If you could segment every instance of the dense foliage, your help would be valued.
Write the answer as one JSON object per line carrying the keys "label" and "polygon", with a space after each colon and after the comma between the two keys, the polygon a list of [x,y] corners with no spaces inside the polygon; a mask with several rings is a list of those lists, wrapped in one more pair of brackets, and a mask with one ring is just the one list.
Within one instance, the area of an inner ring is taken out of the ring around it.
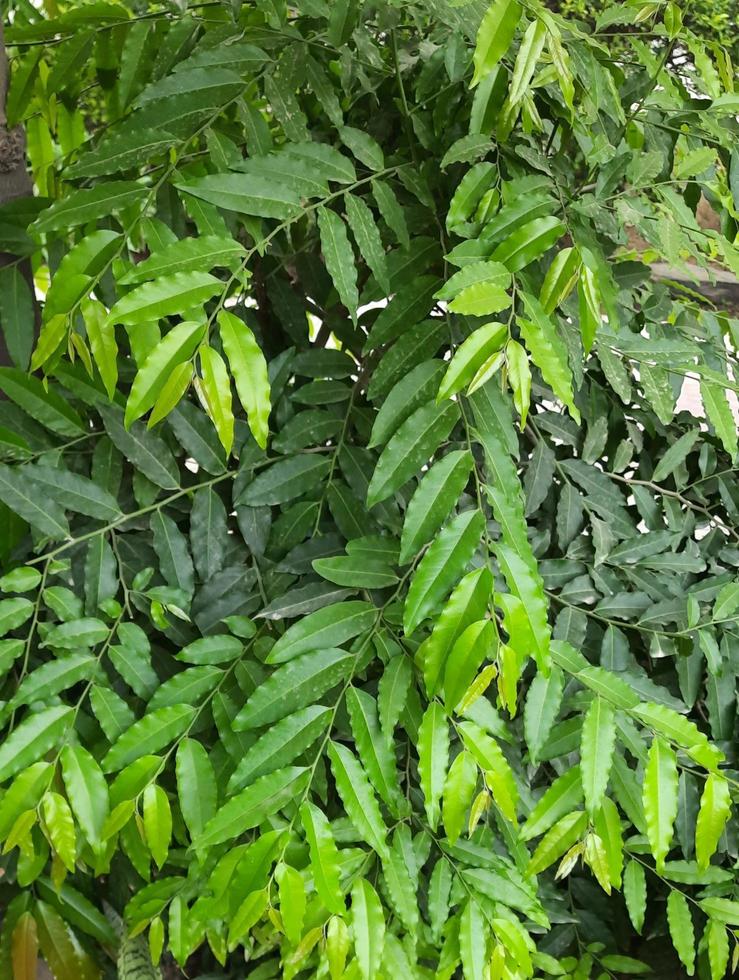
{"label": "dense foliage", "polygon": [[[7,122],[23,125],[37,194],[0,207],[0,320],[13,365],[0,368],[0,549],[1,781],[0,978],[35,978],[37,951],[57,978],[147,978],[176,963],[191,977],[449,978],[609,977],[647,972],[721,979],[738,954],[736,676],[739,666],[739,487],[734,414],[739,326],[690,288],[649,275],[657,258],[683,277],[697,266],[738,271],[739,165],[733,67],[724,50],[684,29],[678,6],[656,2],[605,7],[594,29],[530,1],[396,0],[263,0],[136,6],[100,1],[16,6],[5,38],[12,64]],[[705,419],[677,406],[686,375],[698,380]],[[720,216],[720,232],[695,220],[702,195]]]}

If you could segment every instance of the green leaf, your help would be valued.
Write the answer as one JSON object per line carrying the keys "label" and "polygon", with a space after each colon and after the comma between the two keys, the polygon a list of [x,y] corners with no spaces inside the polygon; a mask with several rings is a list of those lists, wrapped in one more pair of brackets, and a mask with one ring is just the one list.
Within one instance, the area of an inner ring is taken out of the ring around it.
{"label": "green leaf", "polygon": [[378,975],[385,939],[385,921],[381,901],[374,889],[366,879],[362,878],[356,882],[351,891],[351,919],[355,950],[360,973],[364,980],[372,980]]}
{"label": "green leaf", "polygon": [[243,174],[230,173],[208,175],[186,183],[174,184],[177,188],[187,194],[226,210],[238,212],[249,215],[286,220],[297,218],[301,212],[300,198],[295,190],[280,182],[266,177]]}
{"label": "green leaf", "polygon": [[369,560],[361,556],[354,557],[350,555],[315,560],[312,564],[315,571],[323,578],[338,585],[351,586],[360,586],[366,588],[384,588],[395,584],[398,580],[397,574],[387,565],[383,561]]}
{"label": "green leaf", "polygon": [[656,862],[658,872],[661,872],[671,844],[678,803],[678,773],[675,753],[665,741],[659,737],[655,737],[651,743],[643,784],[642,799],[650,848]]}
{"label": "green leaf", "polygon": [[524,709],[524,733],[532,762],[536,763],[543,747],[547,742],[553,726],[558,717],[564,689],[564,674],[554,666],[547,677],[538,671],[529,688]]}
{"label": "green leaf", "polygon": [[374,698],[366,692],[350,686],[346,693],[346,702],[355,743],[362,764],[379,796],[392,810],[396,812],[400,793],[394,755],[380,729],[377,704]]}
{"label": "green leaf", "polygon": [[96,668],[96,658],[86,654],[72,654],[59,660],[48,662],[35,669],[32,673],[28,673],[19,686],[10,703],[15,708],[38,701],[44,701],[59,693],[68,689],[80,681],[90,677]]}
{"label": "green leaf", "polygon": [[398,428],[416,409],[432,400],[436,395],[444,366],[437,360],[429,360],[417,365],[395,384],[377,413],[368,445],[370,448],[387,443]]}
{"label": "green leaf", "polygon": [[344,900],[340,885],[340,857],[327,819],[324,813],[310,801],[305,801],[300,808],[300,816],[309,846],[311,867],[313,871],[316,891],[328,910],[337,915],[343,915],[345,911]]}
{"label": "green leaf", "polygon": [[453,451],[432,465],[419,484],[407,507],[401,540],[400,563],[404,564],[422,548],[440,528],[453,508],[467,483],[473,463],[471,453],[464,451]]}
{"label": "green leaf", "polygon": [[75,868],[76,856],[76,832],[72,812],[65,798],[57,793],[49,791],[42,797],[41,806],[44,820],[52,847],[68,871],[73,872]]}
{"label": "green leaf", "polygon": [[430,704],[425,713],[419,731],[418,742],[419,772],[424,798],[427,817],[432,830],[436,830],[440,814],[440,802],[446,779],[449,760],[449,739],[448,722],[442,706],[436,701]]}
{"label": "green leaf", "polygon": [[38,928],[40,949],[44,959],[53,971],[53,975],[61,980],[68,977],[86,977],[95,975],[96,967],[91,957],[79,944],[76,937],[70,927],[47,903],[39,901],[33,909]]}
{"label": "green leaf", "polygon": [[[458,641],[468,627],[481,620],[487,611],[492,591],[492,577],[490,572],[485,566],[471,572],[462,578],[453,591],[436,620],[431,636],[427,638],[417,652],[417,660],[421,663],[427,691],[433,695],[439,688],[442,678],[446,679],[445,671],[446,661]],[[461,646],[459,656],[463,655],[465,648]]]}
{"label": "green leaf", "polygon": [[481,620],[469,625],[455,641],[447,658],[444,673],[444,698],[447,709],[454,711],[459,705],[485,659],[489,658],[494,647],[496,638],[493,623],[488,620]]}
{"label": "green leaf", "polygon": [[638,933],[642,931],[646,912],[647,892],[645,871],[643,865],[634,859],[630,859],[626,867],[623,887],[624,897],[631,922]]}
{"label": "green leaf", "polygon": [[689,976],[694,975],[695,955],[695,939],[691,914],[687,899],[678,889],[670,889],[667,900],[667,917],[671,938],[676,951]]}
{"label": "green leaf", "polygon": [[188,705],[178,705],[158,709],[144,716],[119,737],[102,760],[103,771],[108,772],[119,771],[144,755],[155,753],[168,745],[187,730],[196,714],[196,709]]}
{"label": "green leaf", "polygon": [[411,688],[413,671],[410,659],[400,653],[391,659],[385,668],[379,682],[377,702],[379,721],[384,737],[390,740],[406,704],[409,692]]}
{"label": "green leaf", "polygon": [[515,0],[494,0],[483,17],[478,30],[474,54],[474,74],[471,85],[475,86],[493,70],[510,46],[521,15],[521,5]]}
{"label": "green leaf", "polygon": [[193,309],[215,295],[222,285],[218,279],[207,273],[193,272],[178,272],[137,286],[113,306],[108,315],[108,323],[121,323],[130,326],[138,325]]}
{"label": "green leaf", "polygon": [[26,471],[33,482],[38,484],[50,496],[66,509],[111,523],[121,517],[121,512],[117,501],[110,493],[93,482],[78,474],[41,464],[26,467]]}
{"label": "green leaf", "polygon": [[545,23],[537,18],[533,20],[526,30],[516,57],[507,99],[512,107],[518,104],[526,93],[534,74],[538,62],[543,50],[547,35]]}
{"label": "green leaf", "polygon": [[[480,370],[492,357],[500,352],[508,335],[508,327],[503,324],[492,322],[474,331],[455,352],[439,388],[437,396],[438,401],[450,397],[469,384]],[[470,286],[460,295],[464,296],[469,290],[477,287]]]}
{"label": "green leaf", "polygon": [[731,812],[731,801],[728,781],[714,773],[709,773],[703,789],[695,831],[695,848],[698,867],[704,871],[709,865],[711,858],[715,852]]}
{"label": "green leaf", "polygon": [[324,648],[299,656],[274,671],[254,692],[234,720],[234,729],[239,730],[258,728],[276,721],[297,710],[313,703],[346,677],[356,656],[341,649]]}
{"label": "green leaf", "polygon": [[280,863],[277,867],[275,876],[278,884],[278,893],[282,920],[288,940],[293,946],[297,945],[302,935],[306,904],[305,886],[301,875],[298,871],[286,864]]}
{"label": "green leaf", "polygon": [[122,410],[110,406],[100,406],[98,410],[102,416],[106,431],[115,447],[150,480],[160,488],[172,490],[179,486],[179,472],[169,447],[155,434],[146,430],[140,423],[133,423],[128,431],[125,429]]}
{"label": "green leaf", "polygon": [[543,282],[539,296],[539,301],[544,312],[549,315],[566,299],[577,281],[581,264],[581,258],[578,250],[572,247],[568,247],[558,251],[548,269]]}
{"label": "green leaf", "polygon": [[377,619],[377,610],[370,603],[356,600],[346,602],[336,603],[312,613],[290,627],[271,649],[268,658],[268,663],[283,663],[310,651],[328,647],[336,647],[371,628]]}
{"label": "green leaf", "polygon": [[155,784],[149,784],[145,789],[143,795],[143,823],[146,842],[157,866],[160,870],[167,858],[172,831],[172,816],[168,798],[166,792],[159,786]]}
{"label": "green leaf", "polygon": [[205,334],[205,324],[194,322],[182,322],[169,331],[161,341],[150,352],[134,379],[126,405],[125,424],[127,428],[154,405],[165,382],[177,366],[191,359]]}
{"label": "green leaf", "polygon": [[424,619],[431,614],[463,572],[480,540],[484,527],[484,518],[478,510],[458,514],[440,533],[424,556],[413,576],[404,607],[403,628],[406,635],[412,634]]}
{"label": "green leaf", "polygon": [[387,266],[385,252],[381,237],[371,210],[363,199],[353,194],[346,194],[344,199],[346,208],[346,216],[348,223],[356,242],[360,254],[369,267],[378,283],[386,294],[390,294],[391,286]]}
{"label": "green leaf", "polygon": [[725,450],[733,460],[737,453],[737,430],[735,421],[728,401],[726,392],[722,387],[707,380],[702,380],[700,387],[701,397],[706,414],[722,444]]}
{"label": "green leaf", "polygon": [[545,253],[561,238],[565,231],[565,227],[559,219],[553,216],[535,219],[519,227],[494,250],[491,256],[492,261],[500,262],[511,272],[518,272]]}
{"label": "green leaf", "polygon": [[0,329],[5,340],[5,345],[16,368],[24,371],[28,369],[33,345],[33,324],[34,316],[33,303],[30,288],[19,267],[15,265],[0,268]]}
{"label": "green leaf", "polygon": [[177,789],[181,813],[192,839],[198,836],[215,813],[218,795],[215,772],[205,747],[198,740],[184,737],[179,743],[176,756],[176,773]]}
{"label": "green leaf", "polygon": [[405,249],[409,247],[409,234],[404,211],[391,187],[383,181],[376,179],[372,181],[372,190],[380,213],[388,226],[393,232],[400,243]]}
{"label": "green leaf", "polygon": [[290,802],[297,798],[308,782],[308,770],[298,767],[288,767],[264,776],[232,798],[218,810],[194,840],[195,849],[201,851],[239,836],[248,830],[261,824],[266,818],[275,814]]}
{"label": "green leaf", "polygon": [[313,705],[298,710],[270,726],[254,743],[239,762],[228,783],[229,792],[241,789],[259,777],[291,763],[315,742],[327,729],[331,722],[333,714],[332,709],[321,705]]}
{"label": "green leaf", "polygon": [[552,389],[555,395],[569,410],[575,421],[579,422],[580,414],[574,403],[572,388],[572,378],[564,346],[557,334],[553,323],[544,313],[539,304],[533,297],[525,296],[524,301],[531,320],[522,319],[518,321],[522,336],[533,361],[540,370],[545,381]]}
{"label": "green leaf", "polygon": [[450,767],[445,780],[443,792],[442,817],[444,827],[450,844],[454,845],[459,838],[465,825],[466,817],[478,782],[478,770],[477,765],[471,754],[463,750],[459,753]]}
{"label": "green leaf", "polygon": [[387,853],[386,830],[374,792],[364,771],[352,751],[344,745],[331,741],[328,747],[331,766],[338,792],[350,820],[363,839],[383,858]]}
{"label": "green leaf", "polygon": [[229,237],[213,235],[206,235],[196,238],[185,238],[174,242],[154,252],[150,257],[139,263],[119,280],[122,284],[131,285],[178,273],[208,272],[215,267],[232,268],[244,254],[245,250],[239,243]]}
{"label": "green leaf", "polygon": [[85,432],[85,425],[79,415],[53,387],[45,387],[41,380],[15,368],[0,367],[0,388],[12,402],[16,404],[47,429],[63,437],[76,438]]}
{"label": "green leaf", "polygon": [[235,316],[225,311],[220,311],[218,319],[223,345],[235,383],[240,402],[246,413],[250,428],[257,444],[264,449],[268,438],[268,423],[270,411],[270,387],[265,358],[248,326]]}
{"label": "green leaf", "polygon": [[0,781],[4,781],[32,764],[57,745],[71,721],[72,709],[66,706],[54,706],[37,711],[27,717],[5,739],[0,749]]}
{"label": "green leaf", "polygon": [[305,493],[320,482],[328,471],[330,463],[319,455],[300,455],[274,463],[255,478],[246,488],[238,501],[251,506],[274,505],[283,504]]}
{"label": "green leaf", "polygon": [[327,208],[320,208],[318,212],[318,223],[324,260],[340,299],[349,312],[355,323],[359,298],[356,283],[356,272],[353,253],[344,222],[337,213]]}
{"label": "green leaf", "polygon": [[580,766],[575,765],[556,778],[540,797],[521,828],[521,837],[526,841],[546,832],[561,818],[580,805],[583,799],[583,791]]}
{"label": "green leaf", "polygon": [[460,953],[465,977],[471,980],[483,980],[485,972],[485,965],[488,927],[480,905],[472,897],[467,900],[460,919],[459,936]]}
{"label": "green leaf", "polygon": [[384,156],[381,148],[374,138],[363,130],[348,126],[342,126],[339,130],[339,134],[342,141],[349,149],[356,158],[371,170],[380,171],[385,168]]}
{"label": "green leaf", "polygon": [[583,722],[580,751],[582,783],[587,810],[592,815],[600,808],[607,787],[612,761],[616,735],[615,717],[613,709],[607,701],[596,696],[591,702]]}
{"label": "green leaf", "polygon": [[692,450],[699,437],[699,433],[695,428],[684,434],[667,449],[655,468],[652,478],[655,482],[660,482],[670,475],[681,465]]}
{"label": "green leaf", "polygon": [[109,812],[108,787],[101,768],[91,754],[81,746],[66,745],[61,752],[62,773],[67,795],[80,828],[92,847],[96,851],[101,847],[103,839],[102,831]]}
{"label": "green leaf", "polygon": [[44,211],[34,224],[34,230],[40,234],[62,231],[66,232],[70,227],[83,226],[96,219],[109,216],[118,211],[124,210],[140,201],[147,195],[148,191],[143,185],[133,181],[108,181],[87,189],[74,191],[67,196],[57,201]]}

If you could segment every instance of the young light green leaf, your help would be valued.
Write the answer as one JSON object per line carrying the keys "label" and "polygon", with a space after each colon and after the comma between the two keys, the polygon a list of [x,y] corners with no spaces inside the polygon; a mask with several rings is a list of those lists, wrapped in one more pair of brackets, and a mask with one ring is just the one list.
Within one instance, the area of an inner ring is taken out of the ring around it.
{"label": "young light green leaf", "polygon": [[268,433],[268,423],[270,411],[270,387],[266,361],[262,352],[248,326],[236,316],[226,311],[221,311],[218,316],[218,320],[223,346],[242,406],[246,412],[249,425],[256,442],[262,449],[266,448]]}
{"label": "young light green leaf", "polygon": [[109,812],[108,786],[100,766],[90,753],[81,746],[66,745],[61,753],[62,774],[67,795],[81,830],[94,850],[98,850],[102,845],[103,839],[102,831]]}
{"label": "young light green leaf", "polygon": [[508,94],[508,99],[511,106],[516,106],[525,95],[533,76],[547,37],[546,27],[544,21],[536,18],[529,25],[522,40],[515,62]]}
{"label": "young light green leaf", "polygon": [[663,869],[665,860],[671,845],[678,800],[678,773],[675,753],[663,739],[656,736],[651,743],[643,784],[642,799],[649,843],[659,872]]}
{"label": "young light green leaf", "polygon": [[731,812],[731,800],[728,782],[716,773],[709,773],[703,789],[695,831],[695,848],[698,867],[704,871],[709,865],[711,858],[715,852]]}
{"label": "young light green leaf", "polygon": [[592,815],[600,808],[607,787],[615,744],[616,730],[614,710],[606,700],[596,696],[591,702],[583,722],[580,751],[582,782],[587,810]]}
{"label": "young light green leaf", "polygon": [[474,74],[471,84],[473,88],[493,70],[510,46],[521,15],[521,5],[515,0],[495,0],[489,7],[480,24],[477,35],[474,56]]}
{"label": "young light green leaf", "polygon": [[52,847],[68,871],[73,872],[75,868],[76,856],[76,832],[72,812],[66,799],[58,793],[50,791],[43,795],[41,806],[44,821]]}
{"label": "young light green leaf", "polygon": [[160,870],[167,858],[172,831],[172,817],[170,805],[166,792],[156,784],[149,784],[145,789],[143,795],[143,824],[147,844],[157,866]]}
{"label": "young light green leaf", "polygon": [[463,749],[457,756],[448,771],[443,790],[442,815],[443,825],[451,846],[456,843],[465,825],[467,814],[478,782],[478,767],[472,755]]}
{"label": "young light green leaf", "polygon": [[234,421],[230,381],[225,363],[219,353],[214,348],[203,344],[199,349],[201,377],[195,382],[206,410],[213,422],[220,441],[227,455],[231,452],[234,436]]}
{"label": "young light green leaf", "polygon": [[468,384],[487,360],[502,349],[505,340],[508,335],[508,327],[504,324],[492,322],[475,330],[462,344],[454,354],[438,390],[437,402],[450,397]]}
{"label": "young light green leaf", "polygon": [[154,405],[164,384],[177,366],[191,359],[205,334],[205,325],[197,322],[182,322],[169,331],[149,354],[134,379],[126,405],[125,424],[127,428]]}

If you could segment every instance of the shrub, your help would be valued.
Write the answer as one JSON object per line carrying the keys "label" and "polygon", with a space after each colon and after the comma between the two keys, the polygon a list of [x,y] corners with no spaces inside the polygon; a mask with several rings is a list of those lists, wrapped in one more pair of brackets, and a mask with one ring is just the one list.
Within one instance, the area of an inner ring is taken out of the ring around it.
{"label": "shrub", "polygon": [[[24,126],[37,194],[0,209],[0,316],[12,363],[0,369],[1,643],[0,839],[4,840],[0,977],[34,977],[38,948],[56,977],[159,976],[159,962],[206,977],[609,977],[658,970],[720,979],[737,956],[736,712],[739,504],[735,415],[737,323],[675,277],[738,268],[739,162],[731,61],[685,28],[674,3],[607,7],[592,31],[529,0],[411,2],[258,1],[127,8],[112,2],[17,7],[6,37],[13,67],[7,121]],[[705,418],[691,416],[678,401],[687,375],[700,391]],[[720,231],[702,228],[694,216],[703,195],[720,215]],[[654,259],[669,265],[666,282],[649,275]],[[631,229],[648,244],[639,255],[629,245]],[[674,68],[677,45],[690,59]]]}

